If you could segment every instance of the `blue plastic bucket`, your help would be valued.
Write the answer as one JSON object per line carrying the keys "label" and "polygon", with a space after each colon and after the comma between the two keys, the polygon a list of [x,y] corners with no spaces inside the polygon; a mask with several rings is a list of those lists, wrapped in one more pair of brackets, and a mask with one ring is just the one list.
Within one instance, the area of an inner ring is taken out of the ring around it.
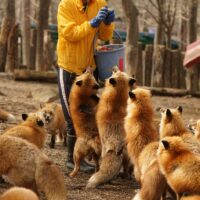
{"label": "blue plastic bucket", "polygon": [[105,45],[100,49],[104,48],[108,50],[97,50],[95,53],[95,60],[98,70],[99,78],[100,80],[104,80],[111,76],[112,74],[112,68],[117,65],[121,71],[125,71],[125,45],[121,44],[113,44],[109,45]]}

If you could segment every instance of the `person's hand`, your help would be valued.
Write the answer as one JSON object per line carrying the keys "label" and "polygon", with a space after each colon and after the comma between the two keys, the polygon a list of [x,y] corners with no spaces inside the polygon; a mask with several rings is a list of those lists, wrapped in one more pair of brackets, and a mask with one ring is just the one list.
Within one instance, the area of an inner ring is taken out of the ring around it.
{"label": "person's hand", "polygon": [[115,20],[115,14],[114,10],[110,10],[109,12],[108,10],[108,14],[104,21],[104,24],[109,25]]}
{"label": "person's hand", "polygon": [[108,7],[102,7],[104,8],[100,9],[96,17],[93,18],[90,22],[91,26],[95,28],[97,28],[100,24],[102,20],[103,22],[106,18],[108,14]]}

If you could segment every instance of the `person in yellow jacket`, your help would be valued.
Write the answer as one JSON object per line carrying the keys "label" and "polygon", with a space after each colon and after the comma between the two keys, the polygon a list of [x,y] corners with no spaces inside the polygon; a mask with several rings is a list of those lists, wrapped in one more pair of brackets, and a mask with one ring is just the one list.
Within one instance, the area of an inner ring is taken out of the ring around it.
{"label": "person in yellow jacket", "polygon": [[[75,133],[69,111],[68,101],[69,95],[73,81],[75,77],[74,76],[82,74],[88,66],[95,68],[94,53],[94,43],[96,35],[98,34],[99,39],[106,41],[110,40],[113,34],[114,26],[113,21],[114,23],[115,15],[114,10],[109,10],[105,1],[106,0],[61,0],[60,4],[59,4],[57,17],[58,23],[58,40],[57,47],[58,67],[59,65],[58,74],[58,84],[61,102],[66,121],[67,121],[67,142],[68,152],[67,163],[67,167],[72,169],[74,168],[73,161],[73,151],[76,138]],[[80,170],[85,171],[91,171],[93,168],[86,163],[82,162]]]}

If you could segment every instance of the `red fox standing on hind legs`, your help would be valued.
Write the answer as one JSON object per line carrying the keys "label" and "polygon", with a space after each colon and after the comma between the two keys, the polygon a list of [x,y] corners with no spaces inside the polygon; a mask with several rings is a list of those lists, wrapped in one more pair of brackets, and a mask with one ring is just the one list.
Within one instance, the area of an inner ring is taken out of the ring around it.
{"label": "red fox standing on hind legs", "polygon": [[77,138],[74,149],[73,157],[75,166],[73,171],[70,173],[70,177],[74,177],[80,169],[80,162],[88,155],[92,155],[96,163],[96,168],[98,171],[99,162],[98,164],[101,153],[101,144],[95,118],[96,110],[99,99],[97,96],[97,92],[99,87],[93,75],[92,69],[88,68],[86,72],[76,78],[72,86],[69,98],[70,111],[76,133]]}
{"label": "red fox standing on hind legs", "polygon": [[99,171],[92,175],[87,184],[86,188],[94,188],[113,179],[119,172],[121,168],[124,159],[126,155],[126,148],[124,144],[125,133],[124,126],[124,118],[126,114],[126,109],[129,89],[132,88],[136,80],[130,77],[126,73],[118,71],[118,68],[114,68],[112,76],[108,79],[106,81],[105,87],[100,98],[97,110],[96,118],[102,146],[102,152],[101,154],[102,158]]}

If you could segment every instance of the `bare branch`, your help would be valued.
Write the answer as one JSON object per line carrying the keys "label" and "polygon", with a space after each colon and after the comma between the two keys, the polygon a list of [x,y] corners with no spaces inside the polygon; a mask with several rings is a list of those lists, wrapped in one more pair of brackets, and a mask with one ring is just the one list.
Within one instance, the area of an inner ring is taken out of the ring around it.
{"label": "bare branch", "polygon": [[159,24],[160,23],[156,16],[150,11],[146,8],[144,8],[146,12],[150,14],[155,21],[155,22]]}
{"label": "bare branch", "polygon": [[158,6],[152,1],[154,0],[149,0],[149,1],[153,7],[157,10],[158,10]]}
{"label": "bare branch", "polygon": [[174,7],[174,13],[172,15],[171,27],[173,27],[175,23],[175,21],[177,10],[177,0],[175,0]]}

